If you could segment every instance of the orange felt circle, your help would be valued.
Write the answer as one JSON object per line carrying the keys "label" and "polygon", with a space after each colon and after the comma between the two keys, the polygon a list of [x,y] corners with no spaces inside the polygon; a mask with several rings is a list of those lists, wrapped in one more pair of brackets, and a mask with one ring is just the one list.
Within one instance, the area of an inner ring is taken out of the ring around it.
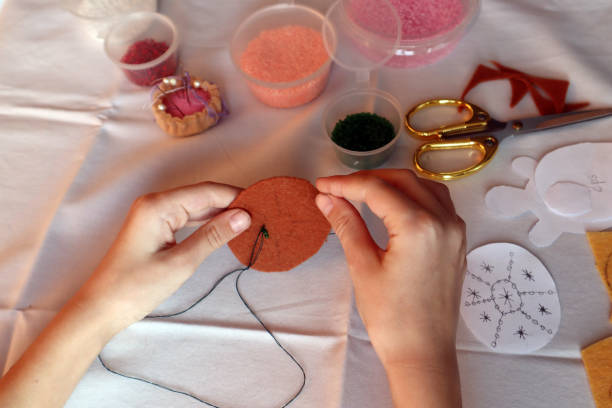
{"label": "orange felt circle", "polygon": [[228,208],[242,208],[251,215],[251,227],[227,244],[239,261],[247,266],[256,240],[263,225],[268,233],[268,238],[263,238],[263,246],[255,262],[251,267],[257,270],[267,272],[290,270],[309,258],[319,250],[331,230],[331,226],[315,204],[315,198],[318,192],[311,183],[306,180],[292,177],[273,177],[256,183],[241,192]]}

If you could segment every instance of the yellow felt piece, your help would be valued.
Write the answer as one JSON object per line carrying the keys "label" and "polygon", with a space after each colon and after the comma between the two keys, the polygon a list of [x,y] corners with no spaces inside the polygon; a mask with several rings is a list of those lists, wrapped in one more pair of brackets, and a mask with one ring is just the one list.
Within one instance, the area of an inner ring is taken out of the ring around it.
{"label": "yellow felt piece", "polygon": [[[612,231],[606,231],[602,232],[587,232],[586,234],[594,256],[596,265],[609,296],[612,302]],[[612,315],[609,320],[612,321]]]}
{"label": "yellow felt piece", "polygon": [[612,408],[612,336],[591,345],[582,350],[582,358],[590,385],[593,398],[597,408]]}

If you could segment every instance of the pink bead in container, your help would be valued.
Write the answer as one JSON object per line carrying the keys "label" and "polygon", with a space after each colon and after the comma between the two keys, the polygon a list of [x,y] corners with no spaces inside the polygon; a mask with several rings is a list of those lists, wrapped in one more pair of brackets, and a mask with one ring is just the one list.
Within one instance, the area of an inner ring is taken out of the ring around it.
{"label": "pink bead in container", "polygon": [[233,63],[246,80],[248,86],[256,98],[270,106],[280,108],[289,108],[302,105],[315,99],[325,88],[331,66],[331,60],[324,46],[321,30],[325,21],[324,16],[315,10],[304,6],[291,4],[279,4],[258,10],[245,20],[238,28],[231,42],[230,50]]}
{"label": "pink bead in container", "polygon": [[[417,67],[433,63],[451,52],[476,19],[480,5],[480,0],[388,0],[395,8],[401,23],[401,36],[399,44],[393,56],[385,65],[401,68]],[[369,31],[385,33],[384,19],[376,17],[378,13],[371,0],[351,0],[346,2],[346,13],[353,22],[360,27]]]}
{"label": "pink bead in container", "polygon": [[105,39],[104,47],[107,55],[118,67],[122,69],[127,78],[133,83],[140,86],[151,86],[166,76],[171,76],[176,72],[178,65],[178,34],[175,26],[169,18],[161,14],[153,12],[137,12],[125,16],[112,26]]}

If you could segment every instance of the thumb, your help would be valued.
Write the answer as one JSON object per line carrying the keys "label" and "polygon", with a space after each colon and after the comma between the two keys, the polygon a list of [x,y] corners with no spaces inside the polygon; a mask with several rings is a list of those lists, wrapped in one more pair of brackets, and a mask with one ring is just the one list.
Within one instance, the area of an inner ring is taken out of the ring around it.
{"label": "thumb", "polygon": [[340,241],[345,253],[349,267],[352,271],[371,270],[379,263],[379,255],[380,249],[374,241],[368,231],[366,225],[356,208],[345,199],[321,193],[315,199],[317,206],[330,223]]}
{"label": "thumb", "polygon": [[195,268],[209,255],[215,250],[221,247],[245,230],[250,226],[251,220],[249,215],[246,211],[239,209],[231,209],[218,214],[180,243],[171,249],[173,253],[172,256],[178,256],[184,259],[181,261],[187,263]]}

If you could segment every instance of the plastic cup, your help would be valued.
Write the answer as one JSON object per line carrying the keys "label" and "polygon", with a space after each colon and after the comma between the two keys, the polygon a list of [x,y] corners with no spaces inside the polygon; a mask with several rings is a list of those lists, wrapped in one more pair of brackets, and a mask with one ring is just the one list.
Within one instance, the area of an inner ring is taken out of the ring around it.
{"label": "plastic cup", "polygon": [[327,59],[324,64],[314,72],[300,79],[289,82],[270,82],[261,80],[246,73],[241,67],[240,60],[250,41],[256,38],[262,31],[289,26],[304,26],[320,32],[324,24],[327,24],[323,15],[317,11],[308,7],[292,4],[279,4],[260,9],[243,21],[237,29],[231,41],[230,50],[231,58],[237,70],[241,73],[253,95],[262,102],[270,106],[280,108],[289,108],[299,106],[309,102],[316,98],[324,89],[326,85],[331,66],[331,58]]}
{"label": "plastic cup", "polygon": [[[392,58],[398,46],[401,33],[401,24],[395,8],[388,0],[338,0],[328,8],[326,15],[327,23],[323,28],[324,43],[328,52],[336,63],[342,67],[349,70],[364,73],[380,67]],[[355,16],[354,10],[367,11]],[[375,9],[376,13],[370,12]]]}
{"label": "plastic cup", "polygon": [[60,0],[62,7],[70,12],[81,20],[84,24],[89,34],[98,39],[104,39],[108,31],[117,20],[124,14],[142,11],[149,11],[154,12],[157,7],[157,0],[151,0],[110,1],[89,0]]}
{"label": "plastic cup", "polygon": [[409,68],[427,65],[435,62],[442,58],[451,52],[473,24],[478,14],[480,7],[480,0],[460,0],[463,7],[463,14],[461,20],[454,26],[440,29],[440,31],[428,36],[421,38],[408,39],[402,38],[392,58],[385,65],[398,68]]}
{"label": "plastic cup", "polygon": [[[393,152],[399,137],[402,126],[402,116],[399,103],[391,94],[375,89],[356,89],[340,95],[327,105],[323,113],[323,126],[324,130],[335,149],[338,159],[347,166],[357,169],[368,169],[381,166]],[[349,150],[338,145],[331,138],[333,129],[338,121],[343,119],[348,115],[362,112],[373,113],[383,117],[390,121],[396,131],[393,139],[385,145],[376,149],[368,151],[357,151]]]}
{"label": "plastic cup", "polygon": [[[179,40],[176,28],[172,21],[167,17],[161,14],[152,12],[137,12],[125,16],[112,27],[105,38],[104,47],[107,55],[125,74],[128,79],[133,83],[140,86],[150,86],[166,76],[171,76],[176,72],[178,65],[178,50]],[[121,62],[122,58],[133,44],[148,39],[158,42],[165,42],[169,48],[161,55],[154,59],[143,63],[133,64]]]}

